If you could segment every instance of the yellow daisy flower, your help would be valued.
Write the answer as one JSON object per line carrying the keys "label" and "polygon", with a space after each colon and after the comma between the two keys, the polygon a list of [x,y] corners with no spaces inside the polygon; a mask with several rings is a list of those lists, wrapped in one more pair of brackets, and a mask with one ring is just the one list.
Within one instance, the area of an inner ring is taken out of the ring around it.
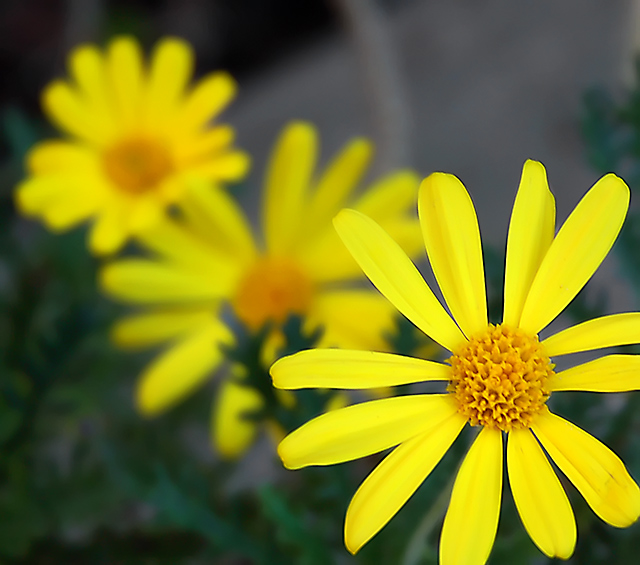
{"label": "yellow daisy flower", "polygon": [[538,334],[567,306],[603,261],[619,232],[628,208],[629,190],[622,180],[610,173],[593,185],[554,238],[555,204],[548,187],[545,169],[539,162],[527,161],[514,205],[507,244],[503,324],[488,324],[481,242],[474,206],[462,183],[452,175],[436,173],[424,180],[419,191],[419,215],[428,257],[452,318],[434,295],[408,257],[377,223],[356,210],[342,210],[333,222],[342,239],[371,281],[411,322],[453,354],[446,364],[385,353],[336,349],[304,351],[277,361],[271,369],[274,385],[285,390],[312,387],[356,389],[440,380],[448,382],[446,394],[418,394],[364,402],[318,417],[293,432],[280,443],[279,453],[286,467],[294,469],[310,465],[331,465],[397,447],[374,469],[355,494],[345,517],[345,544],[355,553],[393,517],[438,463],[467,423],[481,428],[457,474],[441,536],[440,559],[443,564],[484,564],[490,553],[498,525],[503,473],[503,437],[507,437],[506,462],[510,485],[520,517],[533,542],[547,555],[568,559],[576,543],[576,525],[569,501],[547,455],[576,487],[601,519],[617,527],[628,527],[640,516],[640,490],[618,457],[590,434],[550,412],[546,404],[552,392],[575,390],[612,393],[640,388],[640,356],[612,354],[557,373],[549,357],[640,342],[640,313],[627,313],[601,317],[575,326],[539,341]]}
{"label": "yellow daisy flower", "polygon": [[[233,342],[233,335],[218,315],[222,304],[229,303],[238,319],[253,332],[269,321],[275,324],[273,338],[278,339],[278,328],[292,313],[304,317],[306,330],[323,327],[321,343],[326,346],[385,348],[383,336],[393,330],[395,309],[373,289],[356,285],[365,279],[333,229],[330,219],[347,203],[379,220],[414,255],[419,252],[419,221],[410,213],[420,182],[413,172],[400,171],[381,178],[359,197],[352,194],[368,168],[373,147],[364,138],[351,141],[327,166],[319,178],[314,178],[317,156],[317,133],[309,123],[294,123],[286,127],[277,143],[266,174],[265,197],[262,213],[264,244],[254,240],[248,221],[236,203],[222,190],[212,190],[207,186],[195,186],[190,197],[181,204],[182,217],[163,223],[138,238],[156,257],[123,259],[106,266],[101,277],[104,290],[122,301],[147,306],[149,310],[118,322],[112,336],[121,347],[146,347],[166,342],[167,348],[142,372],[137,391],[137,404],[142,413],[153,416],[172,406],[202,383],[225,360],[219,345]],[[227,378],[221,386],[213,413],[213,436],[219,452],[230,457],[245,451],[256,431],[253,423],[241,417],[242,413],[259,407],[262,400],[256,392]]]}
{"label": "yellow daisy flower", "polygon": [[36,145],[27,156],[28,178],[17,187],[16,204],[24,214],[41,218],[51,230],[62,231],[90,218],[95,220],[89,239],[90,249],[99,254],[116,252],[129,237],[148,228],[158,221],[167,206],[180,200],[185,193],[190,180],[233,181],[241,179],[247,171],[249,163],[247,155],[232,148],[234,132],[228,125],[212,126],[210,122],[234,97],[236,89],[235,81],[224,71],[208,74],[191,89],[188,85],[193,71],[194,55],[189,43],[175,38],[165,38],[156,45],[147,70],[138,42],[131,37],[118,37],[111,41],[104,53],[95,45],[82,45],[71,52],[68,62],[71,80],[54,80],[44,91],[42,101],[45,114],[69,137],[64,140],[47,140]]}

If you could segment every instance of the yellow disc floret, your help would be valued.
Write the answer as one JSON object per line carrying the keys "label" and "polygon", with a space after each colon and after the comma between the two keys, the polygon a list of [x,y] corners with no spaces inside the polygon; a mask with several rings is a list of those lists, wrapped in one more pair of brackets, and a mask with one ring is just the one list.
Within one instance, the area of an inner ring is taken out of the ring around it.
{"label": "yellow disc floret", "polygon": [[307,275],[301,270],[297,264],[289,259],[280,257],[263,257],[257,261],[245,275],[239,286],[238,291],[233,302],[234,309],[239,318],[252,330],[258,329],[269,320],[281,324],[292,314],[305,315],[310,305],[313,294],[313,286]]}
{"label": "yellow disc floret", "polygon": [[131,193],[142,193],[156,188],[159,183],[172,173],[174,168],[168,150],[158,142],[142,138],[135,138],[123,141],[106,150],[103,157],[103,164],[106,174],[119,189]]}
{"label": "yellow disc floret", "polygon": [[536,335],[532,336],[519,329],[513,329],[505,325],[489,325],[487,330],[471,339],[448,360],[453,369],[448,391],[454,394],[461,414],[470,420],[471,425],[481,425],[502,430],[507,432],[514,428],[529,427],[534,417],[543,409],[550,394],[548,379],[554,374],[552,365]]}

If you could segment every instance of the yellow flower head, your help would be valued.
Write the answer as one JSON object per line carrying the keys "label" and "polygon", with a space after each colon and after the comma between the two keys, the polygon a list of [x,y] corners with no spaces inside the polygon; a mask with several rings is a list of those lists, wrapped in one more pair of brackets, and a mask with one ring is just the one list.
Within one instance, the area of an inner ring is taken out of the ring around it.
{"label": "yellow flower head", "polygon": [[403,396],[362,403],[315,418],[282,440],[278,450],[287,468],[340,463],[395,447],[359,487],[346,514],[345,530],[346,548],[355,553],[392,518],[439,462],[467,422],[481,429],[457,474],[440,541],[440,559],[443,564],[484,564],[489,556],[497,529],[502,489],[504,431],[509,482],[520,517],[533,542],[547,555],[568,558],[576,545],[576,526],[570,503],[544,451],[575,486],[600,518],[618,528],[632,524],[640,514],[640,490],[618,457],[591,435],[549,411],[546,402],[552,393],[570,390],[609,392],[635,390],[640,387],[640,356],[612,354],[557,373],[549,357],[640,342],[640,313],[610,315],[580,324],[539,341],[538,335],[574,298],[606,256],[622,225],[629,204],[629,190],[622,180],[609,173],[587,193],[554,238],[555,205],[542,164],[527,160],[512,214],[507,245],[503,324],[488,324],[481,242],[474,206],[462,183],[452,175],[436,173],[424,180],[420,188],[418,206],[424,241],[432,268],[452,317],[444,309],[407,256],[376,222],[355,210],[343,210],[334,221],[337,231],[370,280],[410,321],[453,354],[446,364],[385,353],[350,350],[309,350],[276,361],[271,370],[275,387],[286,389],[313,387],[340,388],[369,388],[438,380],[448,382],[447,393]]}
{"label": "yellow flower head", "polygon": [[[296,122],[286,127],[277,142],[267,170],[262,211],[263,238],[256,242],[246,217],[225,191],[197,185],[181,205],[181,216],[162,223],[139,238],[140,242],[155,254],[150,258],[129,258],[111,263],[102,272],[102,286],[113,296],[130,303],[147,306],[147,311],[121,321],[114,329],[115,342],[124,347],[144,347],[167,342],[167,348],[143,371],[136,394],[140,410],[149,416],[163,411],[196,388],[224,361],[219,345],[233,341],[230,331],[218,316],[222,303],[230,304],[237,318],[252,332],[272,322],[271,349],[277,344],[281,324],[292,314],[304,317],[305,331],[322,327],[322,346],[385,348],[384,335],[393,331],[395,309],[373,289],[362,286],[364,276],[334,231],[331,219],[346,203],[374,217],[414,255],[420,251],[418,219],[411,213],[419,182],[414,173],[403,170],[383,177],[360,196],[353,193],[367,171],[373,150],[368,140],[354,139],[316,176],[318,135],[310,124]],[[220,452],[229,456],[241,454],[253,438],[255,426],[240,415],[260,407],[261,397],[232,379],[225,379],[217,396],[213,419],[213,437]]]}
{"label": "yellow flower head", "polygon": [[166,37],[155,46],[148,69],[144,63],[139,43],[130,37],[118,37],[111,41],[104,53],[95,45],[83,45],[73,50],[69,57],[70,80],[54,80],[44,91],[42,100],[45,113],[67,136],[67,140],[47,140],[36,145],[27,157],[28,178],[17,188],[16,198],[18,206],[24,214],[39,217],[54,231],[65,230],[89,218],[94,219],[89,244],[94,253],[110,253],[118,250],[129,237],[146,229],[158,222],[167,206],[182,199],[193,180],[234,181],[244,177],[250,162],[245,154],[232,148],[234,131],[227,125],[213,126],[210,121],[235,97],[236,83],[227,73],[217,72],[207,75],[193,87],[189,87],[194,63],[193,51],[186,41]]}

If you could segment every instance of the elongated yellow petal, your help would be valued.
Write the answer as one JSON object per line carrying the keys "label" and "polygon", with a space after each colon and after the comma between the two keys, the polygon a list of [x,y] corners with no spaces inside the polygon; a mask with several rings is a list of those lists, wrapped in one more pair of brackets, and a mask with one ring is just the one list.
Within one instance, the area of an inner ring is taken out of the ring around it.
{"label": "elongated yellow petal", "polygon": [[323,332],[317,344],[318,347],[339,347],[343,348],[385,350],[390,347],[386,338],[394,333],[397,314],[397,310],[386,298],[373,289],[332,290],[318,292],[307,315],[307,322],[310,330],[321,325]]}
{"label": "elongated yellow petal", "polygon": [[41,216],[47,223],[50,228],[56,231],[67,228],[76,223],[93,215],[98,209],[103,197],[99,183],[94,191],[87,195],[86,187],[87,181],[92,179],[91,175],[68,177],[60,175],[40,175],[29,177],[17,186],[15,193],[16,204],[23,214]]}
{"label": "elongated yellow petal", "polygon": [[410,170],[400,170],[388,174],[375,181],[354,204],[352,207],[382,225],[389,220],[416,218],[416,202],[420,180],[416,173]]}
{"label": "elongated yellow petal", "polygon": [[118,203],[110,203],[100,212],[91,229],[89,236],[89,246],[92,252],[98,255],[105,255],[113,253],[119,250],[127,239],[131,234],[126,223],[126,217],[125,212]]}
{"label": "elongated yellow petal", "polygon": [[71,88],[65,81],[57,80],[49,84],[43,92],[42,103],[44,111],[57,126],[70,134],[99,147],[103,147],[112,141],[112,128],[105,128],[105,124],[96,122],[86,103],[78,94],[76,90]]}
{"label": "elongated yellow petal", "polygon": [[389,218],[379,224],[385,231],[400,247],[410,258],[415,257],[422,258],[424,253],[424,245],[422,239],[420,221],[416,218],[397,217],[393,219]]}
{"label": "elongated yellow petal", "polygon": [[143,109],[146,118],[146,122],[150,127],[159,128],[162,123],[167,121],[168,113],[173,112],[178,103],[182,98],[193,71],[194,55],[192,48],[186,41],[176,38],[164,38],[157,43],[152,54],[146,94],[146,103]]}
{"label": "elongated yellow petal", "polygon": [[192,133],[178,143],[174,143],[173,150],[173,157],[180,167],[189,167],[190,165],[209,158],[220,153],[233,143],[235,138],[235,130],[231,127],[225,124],[216,126],[197,133]]}
{"label": "elongated yellow petal", "polygon": [[640,389],[640,356],[634,355],[610,355],[571,368],[556,374],[550,379],[549,384],[552,391],[562,391],[575,390],[595,392],[622,392]]}
{"label": "elongated yellow petal", "polygon": [[316,189],[310,196],[310,202],[307,208],[307,216],[302,227],[303,233],[312,238],[318,231],[333,230],[331,220],[345,204],[347,200],[362,178],[370,163],[373,150],[372,144],[367,139],[359,138],[351,141],[328,165],[318,181]]}
{"label": "elongated yellow petal", "polygon": [[502,490],[503,447],[502,442],[502,433],[495,429],[483,428],[471,447],[462,464],[455,481],[448,510],[446,514],[440,541],[440,564],[445,565],[463,564],[468,565],[483,565],[487,561],[493,545],[498,525]]}
{"label": "elongated yellow petal", "polygon": [[144,259],[137,259],[131,258],[114,262],[105,266],[100,274],[100,281],[103,288],[107,293],[124,301],[143,304],[148,304],[168,302],[197,302],[212,301],[226,297],[229,292],[228,281],[219,280],[214,277],[203,277],[197,273],[190,272],[168,264]]}
{"label": "elongated yellow petal", "polygon": [[107,48],[106,65],[113,93],[113,104],[118,116],[118,121],[122,128],[126,130],[132,129],[141,119],[141,101],[144,75],[142,51],[139,44],[133,37],[121,36],[111,41]]}
{"label": "elongated yellow petal", "polygon": [[545,168],[541,163],[527,159],[524,165],[519,189],[516,197],[510,222],[506,254],[503,322],[514,327],[518,326],[525,300],[537,271],[554,237],[555,223],[555,199],[549,190]]}
{"label": "elongated yellow petal", "polygon": [[282,358],[275,362],[270,371],[275,387],[289,390],[307,388],[364,389],[398,385],[433,380],[449,380],[451,376],[451,366],[426,360],[387,353],[334,349],[311,349]]}
{"label": "elongated yellow petal", "polygon": [[111,130],[112,136],[115,132],[114,110],[111,99],[103,55],[95,45],[83,45],[73,50],[69,57],[69,64],[71,73],[82,94],[82,98],[88,105],[88,110],[99,127]]}
{"label": "elongated yellow petal", "polygon": [[231,378],[225,379],[218,390],[212,414],[212,436],[214,445],[219,453],[226,459],[235,459],[242,455],[250,446],[254,440],[257,432],[256,420],[250,420],[250,415],[258,411],[264,403],[262,396],[254,389],[237,382],[238,375],[232,373]]}
{"label": "elongated yellow petal", "polygon": [[575,486],[598,516],[607,523],[617,527],[627,527],[636,521],[640,515],[640,490],[629,474],[621,460],[607,447],[588,433],[571,423],[547,411],[535,419],[532,429],[544,448],[556,464]]}
{"label": "elongated yellow petal", "polygon": [[[338,281],[346,281],[362,278],[362,270],[350,254],[331,224],[331,230],[326,231],[319,237],[310,242],[306,242],[297,252],[297,259],[302,263],[313,280],[319,283],[332,283]],[[414,257],[424,253],[420,227],[418,220],[405,217],[397,217],[392,219],[387,219],[380,225],[408,256]]]}
{"label": "elongated yellow petal", "polygon": [[442,173],[434,173],[423,181],[420,187],[418,203],[420,222],[429,260],[445,300],[455,320],[468,338],[481,331],[485,330],[488,323],[482,247],[475,209],[470,197],[462,183],[453,175]]}
{"label": "elongated yellow petal", "polygon": [[137,238],[146,248],[153,251],[169,261],[177,268],[181,268],[192,273],[201,273],[205,276],[217,277],[229,281],[235,280],[242,268],[243,263],[231,255],[225,247],[213,248],[204,241],[196,236],[185,227],[172,220],[164,219],[150,228],[140,233]]}
{"label": "elongated yellow petal", "polygon": [[449,395],[432,395],[405,396],[369,401],[324,414],[308,422],[287,436],[279,445],[278,452],[285,466],[291,470],[311,465],[329,465],[359,458],[387,449],[438,426],[456,412],[457,408]]}
{"label": "elongated yellow petal", "polygon": [[550,357],[608,347],[640,343],[640,313],[632,312],[599,317],[571,327],[549,337],[542,342],[546,352]]}
{"label": "elongated yellow petal", "polygon": [[354,210],[344,209],[333,219],[336,230],[351,254],[371,281],[381,293],[395,305],[397,309],[427,335],[447,349],[452,350],[464,342],[464,336],[430,289],[415,266],[398,245],[384,231],[381,227],[368,217]]}
{"label": "elongated yellow petal", "polygon": [[195,333],[172,346],[154,360],[143,372],[138,383],[136,394],[136,403],[141,413],[148,416],[156,415],[176,404],[201,384],[215,369],[224,357],[220,349],[221,343],[230,343],[233,339],[230,331],[221,324],[210,326],[207,330]]}
{"label": "elongated yellow petal", "polygon": [[188,132],[205,129],[211,120],[226,107],[235,96],[237,91],[237,82],[226,72],[218,71],[207,75],[201,79],[185,99],[184,105],[178,113],[175,126]]}
{"label": "elongated yellow petal", "polygon": [[95,151],[82,144],[58,140],[45,140],[34,145],[29,152],[27,158],[27,167],[30,173],[37,175],[59,172],[71,176],[78,173],[88,173],[99,174],[101,164]]}
{"label": "elongated yellow petal", "polygon": [[230,150],[217,156],[213,157],[206,162],[188,170],[189,175],[203,178],[214,181],[236,181],[241,179],[248,171],[251,163],[249,155],[241,151]]}
{"label": "elongated yellow petal", "polygon": [[166,219],[165,210],[165,202],[160,201],[157,194],[145,194],[130,201],[126,219],[126,223],[131,234],[136,236],[154,227]]}
{"label": "elongated yellow petal", "polygon": [[297,244],[298,229],[303,219],[302,214],[316,161],[317,147],[317,135],[315,129],[309,123],[295,122],[286,127],[277,141],[268,168],[266,178],[263,222],[266,247],[268,252],[275,255],[285,253]]}
{"label": "elongated yellow petal", "polygon": [[575,519],[567,496],[560,482],[543,451],[529,429],[515,429],[508,433],[507,454],[507,464],[509,480],[515,503],[525,528],[536,545],[549,557],[569,558],[574,551],[577,534]]}
{"label": "elongated yellow petal", "polygon": [[146,348],[194,331],[199,327],[203,327],[214,322],[212,309],[208,308],[165,310],[132,315],[119,320],[113,326],[111,332],[111,338],[120,348]]}
{"label": "elongated yellow petal", "polygon": [[[84,180],[80,178],[71,180],[64,185],[64,190],[57,193],[57,197],[55,202],[51,202],[40,212],[42,217],[48,228],[54,231],[60,231],[65,230],[93,216],[97,211],[100,200],[93,195],[89,196],[86,195],[86,184],[83,180],[88,181],[92,178],[87,176]],[[44,185],[46,181],[51,179],[46,177],[37,179],[37,177],[31,180],[42,180]]]}
{"label": "elongated yellow petal", "polygon": [[434,428],[401,444],[376,467],[361,485],[352,500],[347,511],[345,523],[345,544],[348,550],[354,554],[376,534],[395,515],[427,477],[444,455],[459,434],[466,422],[462,416],[456,413]]}
{"label": "elongated yellow petal", "polygon": [[329,225],[331,229],[326,231],[320,236],[308,241],[297,250],[296,257],[298,261],[305,266],[305,270],[314,281],[319,284],[363,278],[363,271],[348,251],[336,232],[332,224]]}
{"label": "elongated yellow petal", "polygon": [[538,333],[559,314],[583,287],[601,263],[616,239],[627,212],[630,194],[627,185],[619,178],[611,173],[601,178],[583,198],[561,228],[546,254],[534,279],[524,305],[520,323],[521,328],[533,334]]}
{"label": "elongated yellow petal", "polygon": [[206,183],[193,180],[190,184],[190,191],[188,196],[181,204],[187,218],[189,227],[195,230],[202,239],[208,242],[210,246],[233,258],[240,263],[252,260],[257,255],[250,226],[245,215],[235,200],[225,191],[217,187],[213,187]]}

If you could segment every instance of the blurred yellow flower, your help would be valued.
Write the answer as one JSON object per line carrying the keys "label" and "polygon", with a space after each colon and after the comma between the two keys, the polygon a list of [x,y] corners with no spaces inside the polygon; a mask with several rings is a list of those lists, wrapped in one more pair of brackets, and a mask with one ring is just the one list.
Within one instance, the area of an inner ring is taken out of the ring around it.
{"label": "blurred yellow flower", "polygon": [[[384,334],[393,331],[395,309],[374,290],[361,285],[365,277],[334,231],[330,219],[347,203],[377,219],[413,255],[420,252],[418,219],[411,213],[419,182],[414,173],[402,170],[381,178],[359,197],[353,193],[365,174],[373,152],[370,143],[362,138],[351,141],[316,179],[317,137],[315,129],[307,123],[294,123],[285,128],[277,142],[267,170],[262,218],[264,243],[255,241],[245,215],[225,191],[203,184],[195,185],[181,206],[181,217],[161,224],[139,237],[139,241],[156,255],[151,258],[127,258],[109,264],[101,273],[102,286],[110,295],[129,303],[147,306],[149,310],[120,321],[112,331],[116,343],[123,347],[146,347],[166,342],[167,348],[142,372],[137,391],[137,404],[143,414],[154,415],[175,404],[204,381],[225,360],[219,345],[233,342],[233,335],[218,315],[222,304],[229,303],[238,319],[253,332],[269,321],[275,324],[269,340],[273,351],[280,335],[278,328],[292,313],[304,317],[304,331],[323,328],[321,345],[328,346],[385,348]],[[240,415],[260,406],[262,399],[256,392],[237,383],[235,379],[227,379],[222,383],[213,412],[212,429],[215,444],[221,453],[230,457],[242,453],[254,438],[255,425]]]}
{"label": "blurred yellow flower", "polygon": [[117,251],[127,239],[157,223],[167,206],[180,200],[184,195],[190,180],[237,181],[247,173],[249,162],[247,154],[231,148],[235,132],[227,125],[213,126],[210,122],[234,97],[236,89],[235,81],[224,71],[208,74],[192,88],[188,86],[193,71],[194,55],[189,43],[175,38],[165,38],[156,45],[147,70],[138,42],[131,37],[118,37],[111,41],[104,53],[95,45],[82,45],[71,52],[68,62],[71,80],[55,80],[45,88],[42,100],[45,113],[69,138],[65,140],[47,140],[37,144],[30,152],[27,159],[28,178],[17,187],[16,204],[24,214],[41,218],[51,230],[62,231],[90,218],[94,219],[89,242],[91,250],[100,254]]}
{"label": "blurred yellow flower", "polygon": [[271,370],[275,386],[286,390],[313,387],[354,389],[448,380],[447,393],[409,395],[367,402],[320,416],[291,433],[278,447],[287,468],[340,463],[396,447],[373,471],[356,492],[345,517],[345,544],[354,554],[392,518],[438,463],[467,423],[482,427],[464,460],[455,481],[440,540],[440,559],[442,564],[484,564],[488,559],[498,526],[503,476],[503,431],[507,434],[506,462],[511,490],[522,521],[534,543],[547,555],[567,559],[573,552],[576,540],[576,524],[569,500],[549,461],[547,454],[574,485],[601,519],[617,527],[629,526],[640,516],[640,490],[618,457],[590,434],[550,412],[545,403],[552,392],[571,390],[606,392],[637,390],[640,386],[640,356],[612,354],[555,374],[551,356],[640,342],[640,313],[627,313],[601,317],[566,329],[539,342],[537,334],[567,306],[600,265],[618,235],[629,205],[629,189],[616,175],[606,175],[587,193],[554,238],[555,205],[542,164],[530,160],[525,164],[512,215],[507,245],[503,324],[488,324],[481,241],[474,206],[462,183],[452,175],[435,173],[421,183],[418,204],[423,237],[434,274],[453,318],[449,315],[402,250],[376,222],[355,210],[343,210],[334,221],[340,236],[371,281],[410,321],[453,354],[447,364],[385,353],[336,349],[303,351],[275,362]]}

